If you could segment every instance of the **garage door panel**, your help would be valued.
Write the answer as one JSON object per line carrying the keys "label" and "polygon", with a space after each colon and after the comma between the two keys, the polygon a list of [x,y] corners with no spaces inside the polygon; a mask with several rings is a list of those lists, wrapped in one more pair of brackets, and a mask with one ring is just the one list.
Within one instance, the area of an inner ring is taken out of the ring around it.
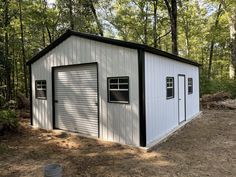
{"label": "garage door panel", "polygon": [[55,104],[55,124],[56,128],[72,131],[75,131],[84,134],[98,137],[98,115],[97,96],[97,65],[84,65],[82,66],[77,66],[58,68],[54,69],[55,100],[58,100]]}

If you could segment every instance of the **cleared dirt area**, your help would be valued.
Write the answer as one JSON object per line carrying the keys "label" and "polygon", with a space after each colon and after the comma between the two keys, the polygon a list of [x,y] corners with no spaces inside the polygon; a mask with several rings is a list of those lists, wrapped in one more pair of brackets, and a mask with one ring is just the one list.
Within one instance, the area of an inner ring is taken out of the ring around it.
{"label": "cleared dirt area", "polygon": [[155,150],[148,153],[136,148],[79,137],[73,135],[61,134],[40,130],[32,130],[28,125],[28,121],[22,121],[21,133],[3,136],[0,137],[0,176],[43,176],[43,168],[45,164],[52,163],[60,163],[63,167],[64,176],[141,176],[163,176],[167,177],[186,176],[196,176],[231,177],[236,176],[236,111],[229,110],[225,111],[209,110],[211,111],[204,111],[203,117],[193,121],[176,134],[163,143]]}

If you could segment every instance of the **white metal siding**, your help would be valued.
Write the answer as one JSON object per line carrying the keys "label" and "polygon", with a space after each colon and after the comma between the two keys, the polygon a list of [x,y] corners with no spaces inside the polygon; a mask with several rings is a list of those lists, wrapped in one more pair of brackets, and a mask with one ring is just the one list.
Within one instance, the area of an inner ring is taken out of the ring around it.
{"label": "white metal siding", "polygon": [[95,64],[91,65],[74,66],[55,68],[54,72],[55,92],[55,127],[61,129],[79,132],[79,133],[96,137],[98,136],[98,117],[97,94],[97,69]]}
{"label": "white metal siding", "polygon": [[[178,78],[178,74],[185,74],[186,78],[186,118],[187,120],[199,112],[199,71],[198,67],[183,63],[179,62],[160,56],[145,52],[145,81],[146,111],[146,121],[147,141],[147,145],[154,141],[160,139],[173,129],[178,126]],[[175,83],[175,98],[166,100],[166,76],[174,77]],[[189,77],[193,78],[193,94],[189,95],[187,91],[187,80]]]}
{"label": "white metal siding", "polygon": [[[100,138],[107,140],[139,146],[139,114],[138,65],[138,57],[137,50],[127,48],[90,40],[74,36],[71,36],[55,48],[34,63],[32,65],[33,103],[33,125],[37,127],[48,129],[52,129],[52,92],[51,67],[56,66],[77,64],[94,62],[98,62],[99,102],[100,132]],[[130,104],[121,104],[107,103],[107,77],[113,77],[115,76],[129,76],[130,84]],[[41,100],[35,99],[35,86],[34,84],[35,80],[45,80],[47,81],[47,100]]]}

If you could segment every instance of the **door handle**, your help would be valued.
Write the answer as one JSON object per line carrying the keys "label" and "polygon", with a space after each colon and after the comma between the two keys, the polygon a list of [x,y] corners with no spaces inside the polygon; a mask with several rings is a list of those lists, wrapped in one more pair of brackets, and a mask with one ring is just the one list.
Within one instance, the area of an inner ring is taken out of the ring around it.
{"label": "door handle", "polygon": [[179,102],[181,99],[182,98],[179,98]]}
{"label": "door handle", "polygon": [[98,103],[96,101],[95,105],[98,106]]}
{"label": "door handle", "polygon": [[55,103],[58,103],[58,100],[54,100]]}

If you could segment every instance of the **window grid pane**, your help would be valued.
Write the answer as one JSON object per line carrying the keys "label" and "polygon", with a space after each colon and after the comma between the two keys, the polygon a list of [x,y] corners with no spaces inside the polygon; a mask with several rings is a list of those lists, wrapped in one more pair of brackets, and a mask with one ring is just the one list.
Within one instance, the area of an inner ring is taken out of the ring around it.
{"label": "window grid pane", "polygon": [[108,78],[108,101],[111,102],[124,103],[128,103],[129,101],[129,79],[128,77],[122,78],[116,77],[118,78]]}
{"label": "window grid pane", "polygon": [[172,77],[167,77],[166,80],[166,91],[167,99],[174,98],[174,78]]}
{"label": "window grid pane", "polygon": [[37,81],[36,82],[36,98],[41,99],[46,99],[46,81],[44,80],[39,80]]}
{"label": "window grid pane", "polygon": [[192,78],[188,78],[188,94],[192,94],[193,92],[193,79]]}

